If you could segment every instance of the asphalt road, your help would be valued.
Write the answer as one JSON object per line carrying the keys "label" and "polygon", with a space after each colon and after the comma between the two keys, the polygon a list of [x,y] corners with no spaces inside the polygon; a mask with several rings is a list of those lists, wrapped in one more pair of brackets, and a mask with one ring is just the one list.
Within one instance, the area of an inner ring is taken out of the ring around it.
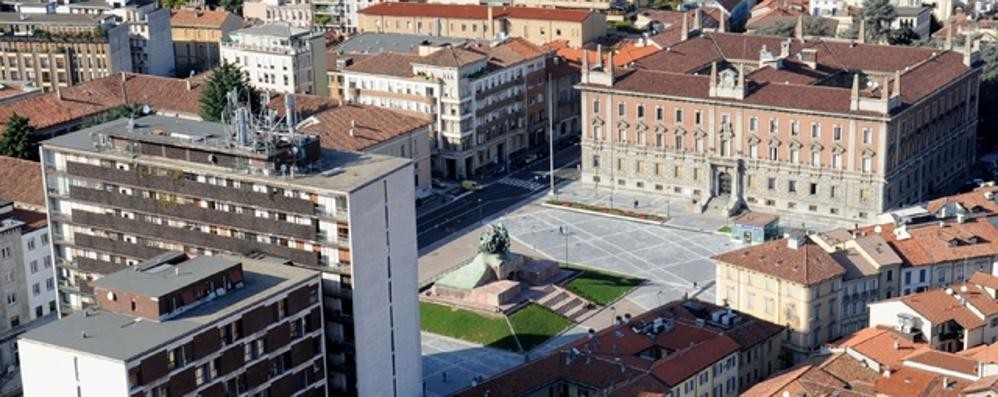
{"label": "asphalt road", "polygon": [[[470,226],[476,225],[492,215],[502,213],[528,197],[548,187],[547,171],[549,170],[549,162],[547,158],[537,160],[524,169],[513,173],[492,183],[481,189],[448,204],[442,208],[417,218],[418,248],[422,250]],[[580,146],[572,145],[555,153],[555,168],[566,167],[578,161],[580,154]],[[561,178],[566,172],[556,172],[556,177]],[[538,175],[542,176],[537,182],[533,179]]]}

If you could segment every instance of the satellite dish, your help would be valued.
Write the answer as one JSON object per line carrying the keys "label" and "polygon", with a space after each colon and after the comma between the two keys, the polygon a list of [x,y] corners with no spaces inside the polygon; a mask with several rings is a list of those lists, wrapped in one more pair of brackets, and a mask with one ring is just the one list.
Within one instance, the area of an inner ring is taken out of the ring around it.
{"label": "satellite dish", "polygon": [[151,112],[151,108],[147,105],[143,105],[142,112],[142,113],[147,115]]}

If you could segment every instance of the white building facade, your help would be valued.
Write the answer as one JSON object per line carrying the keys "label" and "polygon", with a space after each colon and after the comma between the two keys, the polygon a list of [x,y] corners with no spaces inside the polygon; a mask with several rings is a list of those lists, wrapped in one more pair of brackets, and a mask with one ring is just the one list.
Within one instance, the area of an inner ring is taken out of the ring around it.
{"label": "white building facade", "polygon": [[324,96],[328,96],[328,88],[326,77],[325,45],[323,36],[308,30],[294,27],[290,24],[282,22],[252,27],[231,32],[221,43],[220,52],[223,61],[240,66],[247,74],[253,86],[259,89],[280,93],[297,93]]}

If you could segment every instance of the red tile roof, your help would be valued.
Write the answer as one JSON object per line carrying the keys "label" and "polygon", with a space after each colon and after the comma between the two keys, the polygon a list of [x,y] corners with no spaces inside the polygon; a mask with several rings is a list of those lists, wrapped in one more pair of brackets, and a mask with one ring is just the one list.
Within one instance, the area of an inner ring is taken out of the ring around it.
{"label": "red tile roof", "polygon": [[[188,90],[188,82],[183,79],[171,78],[140,74],[122,73],[61,89],[61,100],[58,92],[51,92],[6,103],[0,105],[0,123],[4,123],[13,112],[30,119],[30,124],[40,130],[54,127],[100,113],[125,104],[125,93],[127,93],[127,104],[147,104],[155,111],[161,110],[192,115],[197,115],[200,106],[198,101],[202,84],[199,80],[193,79]],[[125,75],[124,90],[121,77]]]}
{"label": "red tile roof", "polygon": [[40,209],[45,209],[44,189],[41,164],[37,162],[8,157],[0,155],[0,199],[25,204],[30,207]]}
{"label": "red tile roof", "polygon": [[714,260],[767,274],[785,280],[804,285],[813,285],[843,275],[846,271],[832,256],[819,246],[811,243],[804,244],[798,249],[789,248],[787,239],[781,239],[720,254],[713,257]]}
{"label": "red tile roof", "polygon": [[[954,52],[928,48],[861,44],[842,40],[822,38],[803,41],[778,37],[709,32],[686,41],[675,43],[675,34],[670,34],[665,43],[653,37],[653,41],[667,49],[641,59],[636,66],[640,73],[623,73],[613,89],[653,94],[688,93],[692,98],[731,101],[709,97],[704,83],[694,79],[674,81],[673,75],[654,73],[690,74],[700,72],[714,62],[721,61],[758,62],[760,52],[764,47],[776,56],[780,53],[781,43],[790,42],[790,53],[781,70],[763,69],[748,76],[749,93],[741,102],[763,106],[849,114],[876,114],[869,111],[851,110],[850,87],[815,84],[834,74],[858,70],[890,75],[901,72],[901,97],[903,104],[912,104],[973,71],[962,62],[962,55]],[[794,60],[805,48],[816,53],[816,66],[812,68]],[[689,87],[670,87],[689,84]],[[869,56],[873,52],[879,56]]]}
{"label": "red tile roof", "polygon": [[984,320],[979,317],[969,309],[963,305],[953,296],[948,294],[942,289],[934,289],[919,293],[905,296],[899,299],[934,324],[940,324],[952,320],[968,330],[983,327],[985,324]]}
{"label": "red tile roof", "polygon": [[[998,214],[998,202],[995,201],[998,199],[998,186],[986,186],[977,188],[973,191],[940,198],[931,201],[925,206],[928,212],[935,214],[947,204],[958,203],[967,210],[973,212],[981,212],[991,214]],[[990,193],[993,196],[990,200],[985,195]]]}
{"label": "red tile roof", "polygon": [[[959,391],[972,383],[955,377],[944,378],[944,376],[921,370],[906,367],[899,370],[887,377],[882,376],[877,378],[875,385],[876,392],[880,395],[903,397],[927,397],[931,396],[948,397],[955,397],[960,395]],[[950,383],[950,387],[944,388],[942,383],[945,379]]]}
{"label": "red tile roof", "polygon": [[998,276],[982,272],[975,272],[969,280],[970,283],[994,289],[998,289]]}
{"label": "red tile roof", "polygon": [[928,344],[920,342],[914,342],[905,338],[889,327],[871,327],[859,331],[835,344],[836,348],[853,350],[857,352],[881,366],[885,366],[893,370],[902,367],[904,358],[918,352],[930,349]]}
{"label": "red tile roof", "polygon": [[910,362],[918,363],[945,370],[953,371],[971,376],[977,376],[978,364],[976,360],[968,358],[952,353],[933,350],[924,350],[913,354],[905,358],[905,361]]}
{"label": "red tile roof", "polygon": [[[484,20],[488,18],[488,12],[489,6],[479,5],[465,5],[414,3],[389,3],[385,2],[372,5],[357,12],[366,15],[430,17]],[[583,22],[595,13],[582,10],[556,9],[525,7],[492,7],[493,18],[507,18],[541,20]]]}
{"label": "red tile roof", "polygon": [[171,12],[170,22],[172,27],[190,27],[215,28],[220,29],[225,22],[230,18],[242,19],[239,16],[227,11],[219,11],[207,10],[209,11],[198,10],[178,9]]}
{"label": "red tile roof", "polygon": [[980,345],[958,352],[957,354],[970,358],[974,360],[986,363],[998,363],[998,343],[994,343],[989,345]]}
{"label": "red tile roof", "polygon": [[[998,229],[986,218],[973,218],[962,223],[950,221],[943,223],[943,227],[934,222],[917,225],[909,225],[904,228],[909,237],[899,238],[894,224],[885,224],[879,225],[881,236],[908,265],[921,266],[953,261],[972,260],[976,258],[991,257],[998,253]],[[876,226],[859,229],[861,234],[876,233]],[[969,240],[970,237],[977,237],[976,244]],[[951,245],[952,240],[957,245]]]}

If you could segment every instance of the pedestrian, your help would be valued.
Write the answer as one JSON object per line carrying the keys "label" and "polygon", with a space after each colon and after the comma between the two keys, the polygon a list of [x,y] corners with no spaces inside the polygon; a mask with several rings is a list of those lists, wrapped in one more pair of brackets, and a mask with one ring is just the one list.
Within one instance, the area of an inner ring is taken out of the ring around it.
{"label": "pedestrian", "polygon": [[634,207],[635,211],[637,208],[638,210],[639,202],[638,200],[634,200]]}

